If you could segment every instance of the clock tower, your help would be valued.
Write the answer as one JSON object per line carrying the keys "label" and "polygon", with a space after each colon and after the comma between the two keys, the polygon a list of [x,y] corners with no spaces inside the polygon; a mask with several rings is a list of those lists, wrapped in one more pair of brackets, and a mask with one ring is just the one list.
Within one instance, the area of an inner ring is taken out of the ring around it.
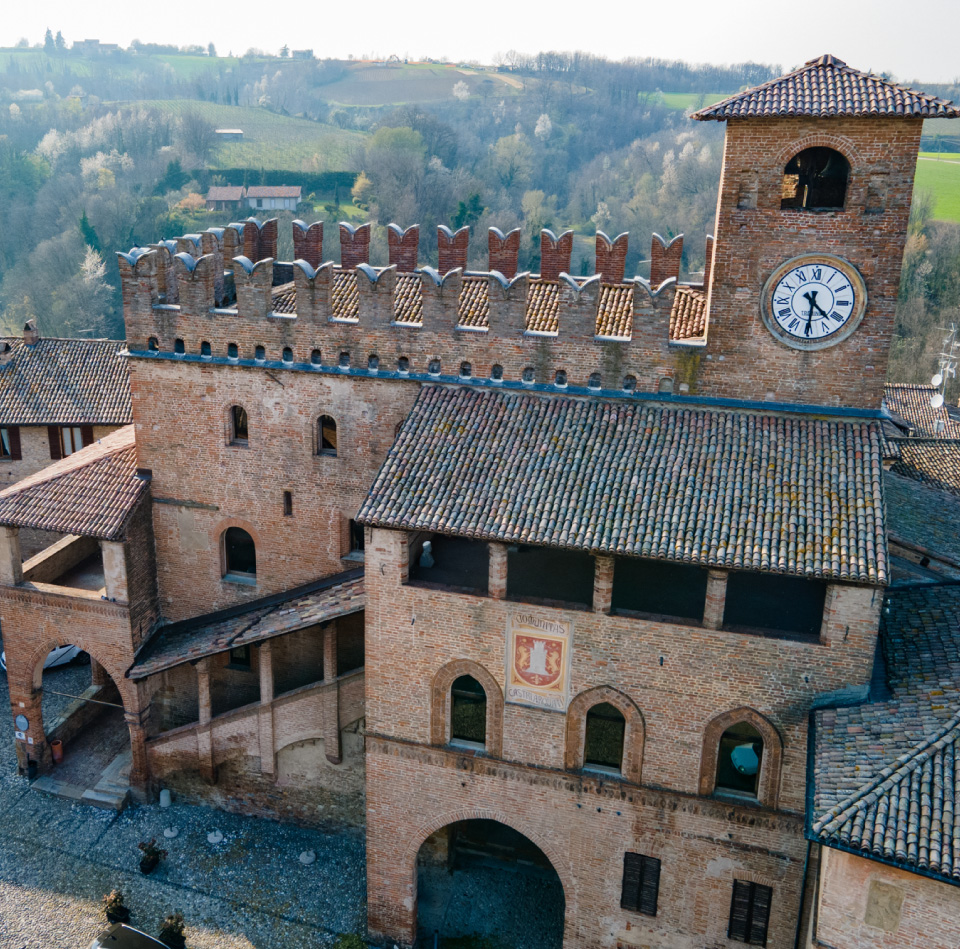
{"label": "clock tower", "polygon": [[787,75],[701,110],[693,118],[728,122],[708,294],[708,335],[699,375],[703,391],[732,398],[870,409],[879,409],[885,377],[923,119],[960,117],[953,104],[853,69],[828,54]]}

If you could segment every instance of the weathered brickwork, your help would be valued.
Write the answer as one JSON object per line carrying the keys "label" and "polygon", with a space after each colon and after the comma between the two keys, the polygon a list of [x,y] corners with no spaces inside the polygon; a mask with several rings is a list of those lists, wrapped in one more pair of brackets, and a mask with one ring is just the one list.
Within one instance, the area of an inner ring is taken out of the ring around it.
{"label": "weathered brickwork", "polygon": [[[470,809],[488,811],[528,836],[555,862],[567,899],[566,945],[615,945],[628,924],[650,937],[646,922],[618,909],[623,850],[631,849],[661,857],[665,865],[661,891],[674,907],[657,923],[685,935],[684,946],[701,946],[704,935],[720,939],[729,907],[729,888],[734,870],[775,880],[778,920],[771,923],[770,946],[792,946],[804,846],[799,831],[805,800],[808,710],[815,697],[870,680],[881,598],[874,587],[836,586],[819,642],[808,643],[540,605],[531,606],[404,583],[409,538],[404,533],[375,529],[366,550],[368,613],[380,619],[367,629],[366,704],[368,739],[368,836],[371,930],[395,938],[412,938],[415,852],[427,835]],[[493,700],[487,705],[502,708],[502,721],[489,740],[491,761],[452,750],[428,751],[445,732],[434,719],[448,707],[436,689],[449,688],[451,676],[479,667],[502,696],[505,683],[505,634],[509,612],[520,610],[573,621],[572,710],[567,715]],[[626,772],[642,773],[643,791],[634,780],[600,779],[569,770],[571,732],[579,735],[582,697],[592,690],[594,702],[606,701],[611,689],[636,707],[644,725],[627,731]],[[765,744],[759,807],[713,802],[702,782],[702,762],[716,759],[717,719],[728,725],[761,717],[783,746],[780,755],[773,739]],[[703,817],[715,811],[736,826],[719,831]],[[618,803],[583,802],[599,785]],[[438,815],[428,828],[410,820],[410,814]],[[393,859],[401,838],[410,853],[402,865]],[[679,888],[668,895],[667,864]],[[649,786],[657,787],[661,803],[651,806]],[[618,842],[598,851],[596,840]],[[783,832],[796,821],[797,837]],[[454,659],[455,673],[442,674]]]}
{"label": "weathered brickwork", "polygon": [[[727,125],[708,304],[708,340],[700,369],[697,390],[706,395],[735,380],[741,397],[818,404],[879,408],[883,392],[922,121],[907,118],[733,119]],[[829,348],[803,353],[775,341],[760,319],[760,291],[767,277],[785,260],[808,251],[830,253],[851,261],[866,281],[868,304],[863,323],[849,338]],[[802,149],[821,145],[840,151],[851,164],[844,209],[819,212],[780,208],[783,174],[787,162]],[[868,209],[868,189],[882,180],[885,198],[882,206]],[[744,192],[747,182],[756,188],[755,200]]]}

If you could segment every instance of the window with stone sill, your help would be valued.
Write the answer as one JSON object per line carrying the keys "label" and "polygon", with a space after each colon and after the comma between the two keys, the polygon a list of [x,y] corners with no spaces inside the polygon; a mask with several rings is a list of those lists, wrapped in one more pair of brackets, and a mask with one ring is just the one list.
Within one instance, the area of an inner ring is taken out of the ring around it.
{"label": "window with stone sill", "polygon": [[624,715],[610,703],[599,703],[590,708],[586,715],[584,753],[584,769],[620,775],[622,771],[625,730],[626,724]]}
{"label": "window with stone sill", "polygon": [[317,454],[323,456],[336,457],[338,453],[337,423],[333,417],[326,415],[321,415],[317,423]]}
{"label": "window with stone sill", "polygon": [[740,722],[725,731],[721,737],[718,751],[715,789],[717,793],[756,800],[758,796],[759,779],[763,756],[763,738],[757,730],[747,722]]}
{"label": "window with stone sill", "polygon": [[479,750],[485,748],[486,738],[486,721],[487,699],[482,685],[473,676],[465,675],[455,679],[451,688],[451,715],[450,732],[451,744]]}
{"label": "window with stone sill", "polygon": [[222,534],[222,555],[223,579],[244,584],[255,584],[257,571],[255,545],[252,537],[248,532],[238,527],[230,527]]}

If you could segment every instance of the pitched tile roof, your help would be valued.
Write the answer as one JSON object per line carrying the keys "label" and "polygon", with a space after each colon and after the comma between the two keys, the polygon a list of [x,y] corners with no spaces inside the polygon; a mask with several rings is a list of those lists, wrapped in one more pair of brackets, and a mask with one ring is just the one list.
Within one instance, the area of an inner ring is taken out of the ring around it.
{"label": "pitched tile roof", "polygon": [[129,378],[126,359],[119,355],[126,345],[123,341],[41,338],[34,347],[26,345],[20,337],[1,337],[0,342],[9,344],[13,351],[9,362],[0,367],[0,425],[74,425],[87,424],[124,425],[132,421]]}
{"label": "pitched tile roof", "polygon": [[945,403],[938,408],[931,407],[931,398],[940,391],[930,384],[886,383],[884,387],[884,408],[893,415],[907,424],[909,435],[934,438],[960,438],[960,425],[950,417]]}
{"label": "pitched tile roof", "polygon": [[143,646],[127,676],[138,680],[172,667],[233,648],[261,641],[362,610],[365,604],[362,567],[283,592],[231,608],[158,628]]}
{"label": "pitched tile roof", "polygon": [[400,323],[417,324],[422,323],[422,302],[421,281],[419,275],[412,273],[397,273],[394,298],[395,320]]}
{"label": "pitched tile roof", "polygon": [[244,186],[211,186],[208,191],[206,197],[206,201],[238,201],[243,198],[245,191]]}
{"label": "pitched tile roof", "polygon": [[952,493],[903,477],[893,469],[884,473],[884,488],[889,536],[892,540],[960,565],[960,494]]}
{"label": "pitched tile roof", "polygon": [[884,583],[888,575],[879,426],[871,422],[846,422],[534,395],[429,385],[421,391],[357,517],[364,523],[402,529],[427,530],[478,538],[650,557],[727,567]]}
{"label": "pitched tile roof", "polygon": [[960,732],[960,586],[940,585],[890,591],[883,611],[881,640],[892,699],[855,707],[817,712],[814,739],[814,785],[810,818],[810,835],[824,844],[853,849],[868,858],[938,875],[952,882],[960,881]]}
{"label": "pitched tile roof", "polygon": [[49,466],[0,492],[0,524],[12,527],[23,527],[116,540],[122,537],[127,517],[147,490],[148,482],[136,476],[137,465],[134,426],[129,424],[106,436],[97,442]]}
{"label": "pitched tile roof", "polygon": [[956,495],[960,495],[960,442],[940,439],[901,439],[897,441],[898,456],[891,470],[904,477],[938,488]]}
{"label": "pitched tile roof", "polygon": [[293,198],[300,199],[302,190],[301,186],[249,186],[246,191],[247,198]]}
{"label": "pitched tile roof", "polygon": [[271,292],[273,312],[280,314],[296,314],[296,291],[294,282],[290,282],[273,287]]}
{"label": "pitched tile roof", "polygon": [[894,116],[924,118],[957,118],[960,112],[952,103],[887,81],[879,77],[853,69],[834,56],[824,55],[785,75],[709,106],[693,114],[693,118],[701,120],[720,120],[777,116]]}
{"label": "pitched tile roof", "polygon": [[632,335],[634,299],[634,286],[630,284],[601,284],[596,333],[601,337],[628,338]]}
{"label": "pitched tile roof", "polygon": [[460,297],[458,303],[458,310],[459,324],[463,326],[476,327],[487,327],[489,320],[489,309],[488,282],[486,276],[464,276],[462,280]]}
{"label": "pitched tile roof", "polygon": [[689,287],[678,287],[675,294],[670,316],[669,333],[670,340],[677,341],[704,338],[706,331],[706,294],[700,289]]}
{"label": "pitched tile roof", "polygon": [[334,276],[331,294],[331,305],[335,319],[355,321],[359,319],[359,293],[356,272],[352,270],[338,270],[334,270]]}

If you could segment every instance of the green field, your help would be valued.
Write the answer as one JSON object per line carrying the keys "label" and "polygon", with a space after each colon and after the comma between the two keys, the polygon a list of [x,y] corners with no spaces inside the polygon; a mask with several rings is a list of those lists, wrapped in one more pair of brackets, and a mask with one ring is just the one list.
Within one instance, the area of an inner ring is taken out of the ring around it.
{"label": "green field", "polygon": [[942,152],[930,151],[922,151],[918,154],[920,158],[929,158],[942,161],[960,161],[960,152],[956,152],[944,150]]}
{"label": "green field", "polygon": [[941,161],[922,159],[918,161],[914,189],[930,191],[934,196],[933,218],[960,222],[960,156],[952,156],[950,160],[944,160],[946,156],[941,156]]}
{"label": "green field", "polygon": [[244,131],[244,140],[239,142],[225,142],[218,147],[211,161],[211,168],[262,168],[283,170],[317,172],[340,170],[351,167],[350,155],[353,149],[363,144],[365,134],[298,118],[280,115],[261,108],[228,106],[190,100],[144,100],[135,104],[139,107],[155,109],[178,116],[186,111],[196,111],[219,128],[238,128]]}
{"label": "green field", "polygon": [[71,52],[49,56],[41,49],[0,48],[0,69],[6,69],[10,63],[15,62],[23,69],[39,68],[45,73],[49,71],[58,74],[67,69],[79,77],[92,75],[95,66],[100,65],[122,78],[130,78],[138,70],[146,68],[147,64],[168,64],[180,79],[189,79],[200,73],[217,69],[221,66],[232,67],[241,61],[236,57],[215,57],[181,54],[139,54],[125,50],[100,56],[78,55]]}
{"label": "green field", "polygon": [[683,111],[702,108],[724,99],[733,93],[659,93],[659,101],[668,108]]}

